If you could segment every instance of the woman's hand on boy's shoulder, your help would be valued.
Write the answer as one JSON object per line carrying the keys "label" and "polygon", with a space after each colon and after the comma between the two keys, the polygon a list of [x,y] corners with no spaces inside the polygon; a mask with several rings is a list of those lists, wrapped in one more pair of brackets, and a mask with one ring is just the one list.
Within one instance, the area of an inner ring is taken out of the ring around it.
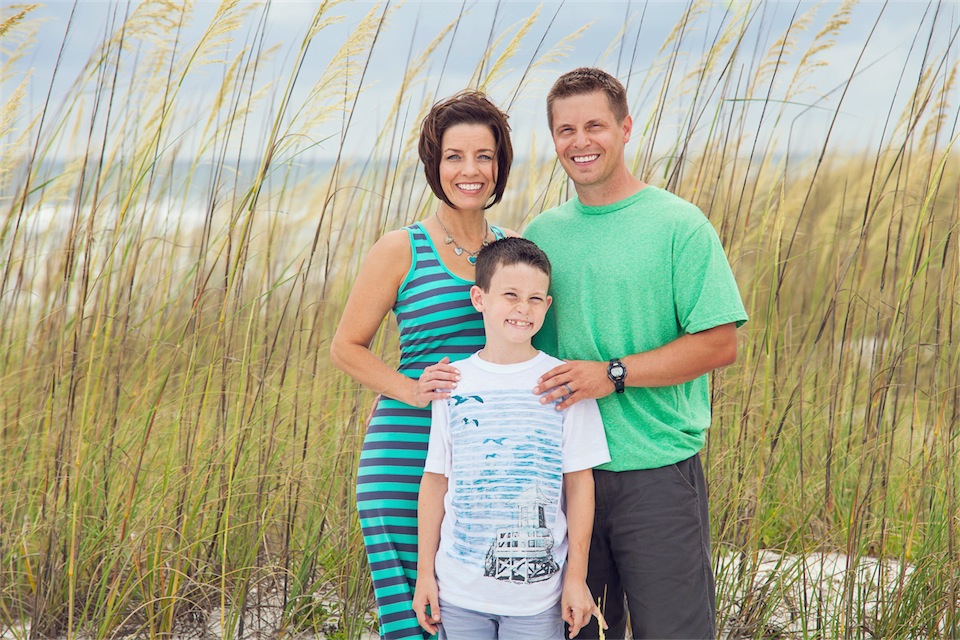
{"label": "woman's hand on boy's shoulder", "polygon": [[413,396],[409,404],[415,407],[426,407],[434,400],[440,400],[449,398],[453,389],[455,389],[460,378],[460,373],[458,369],[450,365],[450,358],[446,356],[436,364],[426,367],[414,386]]}

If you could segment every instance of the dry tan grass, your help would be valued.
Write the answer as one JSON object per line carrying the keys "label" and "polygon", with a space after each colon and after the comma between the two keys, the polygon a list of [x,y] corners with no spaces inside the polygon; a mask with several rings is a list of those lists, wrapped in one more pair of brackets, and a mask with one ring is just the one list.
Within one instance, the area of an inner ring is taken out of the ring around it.
{"label": "dry tan grass", "polygon": [[[352,117],[365,85],[364,65],[389,21],[388,8],[373,8],[345,39],[313,85],[298,92],[305,55],[331,31],[335,3],[322,3],[305,29],[288,76],[266,78],[265,68],[280,52],[258,26],[263,6],[224,2],[195,42],[180,25],[193,17],[187,5],[150,2],[118,20],[61,102],[48,98],[39,114],[23,114],[25,85],[14,82],[0,122],[5,149],[0,174],[0,489],[0,621],[29,620],[36,635],[170,633],[195,615],[212,615],[232,635],[265,594],[280,602],[279,627],[359,637],[370,609],[370,587],[352,500],[356,457],[371,396],[331,367],[326,348],[363,254],[381,233],[429,214],[435,206],[412,153],[420,118],[434,101],[426,74],[437,67],[461,22],[446,24],[423,50],[404,52],[409,62],[368,161],[358,163],[339,150],[333,169],[322,173],[307,159],[323,122],[339,122],[346,131],[369,125]],[[823,609],[771,588],[759,607],[755,591],[764,549],[843,551],[853,565],[894,561],[913,570],[890,575],[892,587],[867,608],[855,583],[843,583],[839,606],[799,631],[779,625],[781,637],[948,637],[958,624],[960,523],[957,514],[960,353],[958,335],[960,159],[956,150],[956,41],[941,51],[930,37],[905,110],[889,110],[883,141],[873,152],[837,149],[829,137],[816,141],[814,156],[795,154],[794,100],[819,106],[809,76],[847,25],[850,4],[839,6],[801,51],[801,33],[817,24],[817,13],[798,17],[774,43],[745,38],[758,9],[741,2],[707,31],[705,3],[692,3],[642,77],[632,77],[637,174],[697,203],[712,220],[728,252],[752,320],[742,329],[740,360],[713,378],[714,423],[706,453],[717,545],[747,562],[717,564],[721,622],[763,638],[784,606],[806,617]],[[536,14],[490,36],[491,48],[476,53],[473,81],[504,106],[537,89],[582,32],[540,39],[530,60],[517,61],[535,35]],[[493,213],[496,223],[515,228],[572,193],[553,157],[534,155],[515,165],[506,197]],[[28,55],[36,28],[25,9],[3,9],[4,55]],[[203,113],[182,88],[198,76],[210,80]],[[387,322],[372,348],[395,360],[395,327]],[[549,150],[545,131],[514,146]],[[67,148],[82,148],[83,156],[58,165],[52,159]],[[668,122],[679,122],[680,136],[666,144]],[[196,114],[188,133],[178,117]]]}

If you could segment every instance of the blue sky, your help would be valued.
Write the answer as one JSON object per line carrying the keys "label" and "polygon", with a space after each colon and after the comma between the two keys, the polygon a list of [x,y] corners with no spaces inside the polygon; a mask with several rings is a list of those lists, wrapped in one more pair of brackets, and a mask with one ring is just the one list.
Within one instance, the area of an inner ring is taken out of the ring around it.
{"label": "blue sky", "polygon": [[[390,4],[392,13],[373,50],[363,92],[352,117],[355,123],[345,144],[348,155],[361,155],[373,144],[371,135],[382,127],[386,108],[395,95],[410,52],[419,53],[445,26],[463,14],[454,36],[448,36],[430,62],[431,72],[417,90],[439,98],[464,88],[490,38],[515,33],[518,24],[539,8],[540,16],[511,63],[513,68],[499,87],[491,88],[491,96],[503,106],[512,98],[506,88],[513,84],[539,45],[546,50],[577,29],[589,25],[562,60],[546,65],[510,106],[518,155],[525,155],[522,144],[538,146],[537,152],[549,152],[543,102],[550,83],[559,73],[579,65],[598,65],[637,87],[649,72],[661,44],[687,6],[687,2],[596,2],[454,1],[432,0]],[[821,137],[839,103],[843,87],[862,52],[859,70],[844,97],[834,134],[838,142],[852,147],[877,144],[889,108],[902,109],[919,72],[924,42],[931,37],[934,51],[946,50],[960,23],[960,3],[898,2],[863,2],[855,6],[850,21],[831,48],[820,54],[826,64],[809,77],[810,89],[796,100],[817,108],[791,107],[789,113],[814,141]],[[32,74],[26,115],[36,113],[45,98],[73,2],[50,2],[32,15],[44,20],[32,50],[11,69],[2,89],[4,99],[27,70]],[[54,87],[54,102],[65,95],[102,37],[112,11],[124,12],[126,5],[106,1],[80,0]],[[261,74],[285,81],[317,3],[285,0],[270,4],[266,41],[280,47]],[[795,15],[820,7],[809,30],[798,36],[798,51],[803,52],[811,37],[840,5],[835,2],[767,2],[753,3],[757,10],[745,45],[752,51],[768,51]],[[314,41],[298,84],[296,99],[304,100],[317,75],[364,14],[383,5],[365,1],[346,1],[333,9],[344,21],[323,30]],[[693,61],[724,17],[738,2],[707,3],[708,9],[685,40],[685,60]],[[195,75],[185,87],[184,104],[201,104],[223,71],[216,65]],[[334,156],[340,136],[339,122],[332,121],[310,133],[323,142],[313,149],[319,158]],[[211,2],[198,2],[191,27],[184,32],[184,42],[197,38],[217,6]],[[631,108],[636,118],[654,97],[649,91],[631,94]],[[250,34],[261,11],[255,10],[240,34]],[[958,45],[954,39],[948,62],[956,66]],[[265,124],[271,109],[266,105],[255,121]],[[749,73],[747,56],[739,73]],[[3,0],[5,14],[11,5]]]}

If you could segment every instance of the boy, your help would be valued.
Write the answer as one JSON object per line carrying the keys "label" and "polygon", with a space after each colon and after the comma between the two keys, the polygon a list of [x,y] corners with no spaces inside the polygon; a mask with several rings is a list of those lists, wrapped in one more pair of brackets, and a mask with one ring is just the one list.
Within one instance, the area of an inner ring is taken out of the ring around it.
{"label": "boy", "polygon": [[592,467],[610,460],[599,412],[595,400],[580,402],[560,413],[529,392],[541,375],[562,362],[535,349],[530,341],[542,325],[549,305],[550,265],[546,255],[527,239],[506,237],[485,247],[476,258],[476,285],[471,288],[472,305],[482,314],[487,342],[481,351],[455,364],[461,375],[448,400],[434,400],[428,454],[419,496],[418,577],[413,603],[419,622],[425,630],[453,640],[489,638],[563,639],[563,620],[569,624],[572,639],[597,611],[585,581],[594,505]]}

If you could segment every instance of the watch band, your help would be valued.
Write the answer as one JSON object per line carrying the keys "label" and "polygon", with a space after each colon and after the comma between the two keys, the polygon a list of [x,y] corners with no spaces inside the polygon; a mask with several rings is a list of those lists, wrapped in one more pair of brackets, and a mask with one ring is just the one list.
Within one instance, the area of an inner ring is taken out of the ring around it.
{"label": "watch band", "polygon": [[616,393],[624,393],[624,383],[626,375],[626,369],[622,362],[619,358],[614,358],[609,361],[607,372],[608,378],[613,382]]}

